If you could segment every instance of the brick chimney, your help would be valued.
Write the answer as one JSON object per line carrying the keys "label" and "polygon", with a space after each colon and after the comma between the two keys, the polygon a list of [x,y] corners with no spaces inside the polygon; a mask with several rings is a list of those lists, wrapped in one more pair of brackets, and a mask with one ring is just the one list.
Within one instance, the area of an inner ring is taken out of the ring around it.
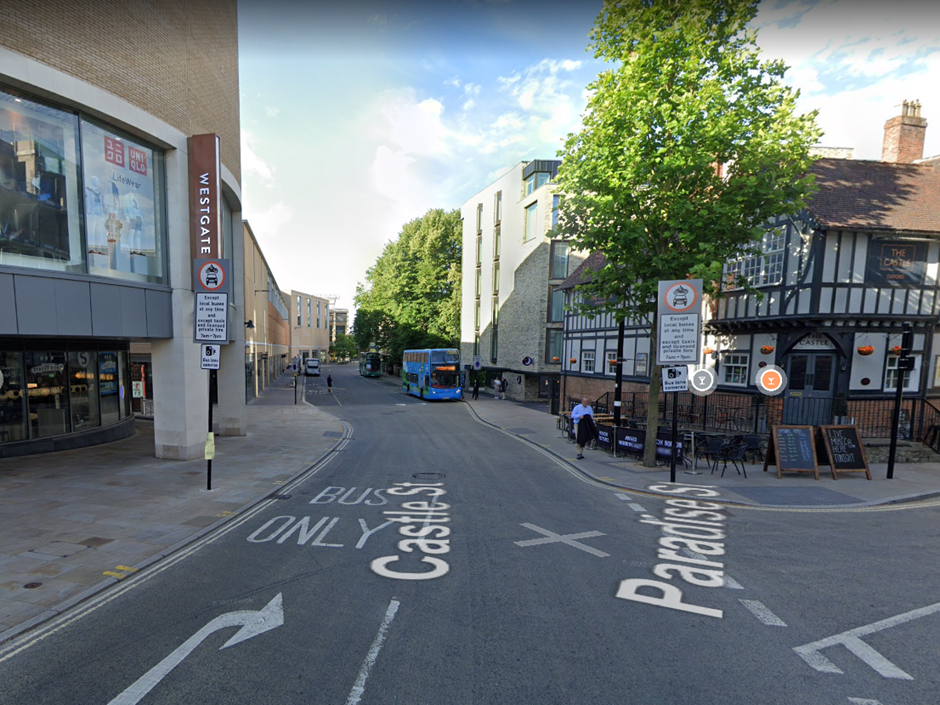
{"label": "brick chimney", "polygon": [[922,159],[927,121],[921,117],[921,105],[919,101],[912,101],[904,100],[901,107],[901,115],[891,118],[885,123],[883,144],[882,161],[894,163],[912,163],[916,160]]}

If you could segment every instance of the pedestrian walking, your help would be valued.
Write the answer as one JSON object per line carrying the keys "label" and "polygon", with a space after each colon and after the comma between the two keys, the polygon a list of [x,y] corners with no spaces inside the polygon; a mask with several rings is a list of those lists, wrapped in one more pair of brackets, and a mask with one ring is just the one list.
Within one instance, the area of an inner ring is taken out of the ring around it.
{"label": "pedestrian walking", "polygon": [[576,439],[577,459],[583,459],[583,449],[589,442],[597,437],[597,433],[593,418],[593,412],[592,408],[589,404],[588,398],[583,397],[578,405],[572,410],[571,417],[572,422],[576,427],[575,435]]}
{"label": "pedestrian walking", "polygon": [[472,400],[478,400],[479,396],[479,379],[476,375],[474,378],[472,392]]}
{"label": "pedestrian walking", "polygon": [[500,397],[500,380],[497,378],[493,380],[494,399],[498,400]]}
{"label": "pedestrian walking", "polygon": [[500,381],[500,389],[501,399],[504,400],[506,399],[506,392],[508,388],[508,382],[505,377],[502,377]]}
{"label": "pedestrian walking", "polygon": [[333,380],[331,375],[327,375],[327,380],[328,392],[332,394],[332,384]]}

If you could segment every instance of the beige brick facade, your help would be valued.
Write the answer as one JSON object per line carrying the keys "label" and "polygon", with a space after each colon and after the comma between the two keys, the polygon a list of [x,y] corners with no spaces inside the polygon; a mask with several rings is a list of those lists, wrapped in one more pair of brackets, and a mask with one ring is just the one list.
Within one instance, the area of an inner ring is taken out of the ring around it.
{"label": "beige brick facade", "polygon": [[90,2],[50,0],[39,3],[28,0],[4,0],[0,28],[0,45],[110,92],[189,135],[214,132],[221,137],[221,161],[240,183],[240,143],[238,71],[237,0],[94,0]]}

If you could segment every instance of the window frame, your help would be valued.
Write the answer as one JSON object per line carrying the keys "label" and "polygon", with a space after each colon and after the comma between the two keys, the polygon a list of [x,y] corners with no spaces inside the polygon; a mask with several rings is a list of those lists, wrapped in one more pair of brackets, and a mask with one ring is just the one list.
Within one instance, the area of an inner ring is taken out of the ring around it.
{"label": "window frame", "polygon": [[750,353],[746,351],[734,351],[723,353],[721,357],[722,384],[732,386],[746,387],[748,384],[748,380],[750,357]]}
{"label": "window frame", "polygon": [[[882,391],[894,393],[897,389],[897,378],[898,374],[897,363],[900,358],[900,355],[890,354],[886,356],[883,377]],[[906,372],[905,384],[903,388],[904,392],[919,392],[920,377],[923,355],[920,353],[912,353],[908,356],[914,359],[914,369]]]}
{"label": "window frame", "polygon": [[[564,333],[563,329],[555,328],[548,328],[546,331],[546,337],[545,360],[546,364],[554,364],[561,365],[564,352]],[[552,349],[553,338],[557,338],[556,349],[559,355],[555,356],[552,354],[555,350]],[[556,356],[558,359],[554,359]]]}
{"label": "window frame", "polygon": [[[559,323],[564,321],[564,308],[566,300],[564,291],[555,286],[549,286],[548,291],[548,299],[547,322],[552,323]],[[561,297],[561,304],[560,308],[557,312],[559,316],[555,317],[556,311],[556,302],[559,293]]]}
{"label": "window frame", "polygon": [[[570,267],[570,246],[567,241],[557,240],[553,240],[551,244],[550,257],[549,278],[552,279],[562,280],[567,278]],[[564,257],[564,273],[561,277],[555,270],[556,266],[556,249],[563,246],[565,250]]]}
{"label": "window frame", "polygon": [[595,364],[596,360],[596,351],[592,350],[581,350],[580,371],[583,373],[587,373],[594,374],[596,368]]}
{"label": "window frame", "polygon": [[[537,200],[524,207],[524,225],[523,242],[527,242],[536,239],[536,235],[529,230],[537,230],[538,210],[538,202]],[[532,214],[530,219],[530,213]]]}

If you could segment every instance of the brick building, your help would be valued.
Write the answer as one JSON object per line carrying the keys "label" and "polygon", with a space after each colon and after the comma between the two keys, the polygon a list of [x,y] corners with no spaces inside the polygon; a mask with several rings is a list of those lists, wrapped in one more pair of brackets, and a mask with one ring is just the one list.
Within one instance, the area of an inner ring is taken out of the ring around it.
{"label": "brick building", "polygon": [[[200,368],[200,346],[193,343],[193,254],[190,231],[189,137],[202,134],[219,135],[219,167],[216,244],[237,270],[242,265],[237,17],[235,0],[193,3],[182,0],[76,3],[6,0],[0,30],[0,302],[0,456],[56,450],[112,440],[134,433],[134,407],[146,403],[153,411],[156,456],[183,459],[202,457],[208,414],[208,373]],[[223,346],[216,430],[223,433],[245,434],[243,281],[234,275],[230,309],[231,345]]]}

